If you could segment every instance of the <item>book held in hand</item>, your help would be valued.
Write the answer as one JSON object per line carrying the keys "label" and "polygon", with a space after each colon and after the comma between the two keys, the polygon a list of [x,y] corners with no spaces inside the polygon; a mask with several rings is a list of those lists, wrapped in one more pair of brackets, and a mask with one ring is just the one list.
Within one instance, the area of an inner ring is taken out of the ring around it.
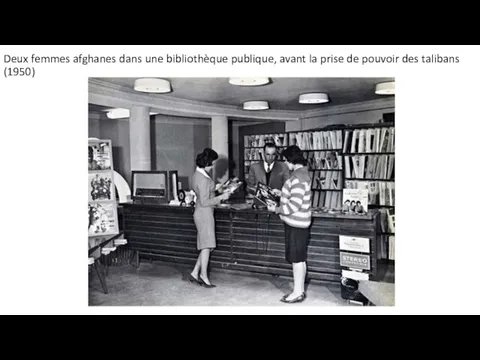
{"label": "book held in hand", "polygon": [[232,177],[234,178],[229,179],[218,187],[216,190],[217,194],[230,193],[234,194],[233,193],[241,188],[243,182],[238,179],[237,177]]}
{"label": "book held in hand", "polygon": [[265,206],[272,205],[279,206],[280,202],[280,196],[275,194],[274,190],[265,184],[259,182],[257,186],[255,195],[254,197],[254,201],[257,206]]}

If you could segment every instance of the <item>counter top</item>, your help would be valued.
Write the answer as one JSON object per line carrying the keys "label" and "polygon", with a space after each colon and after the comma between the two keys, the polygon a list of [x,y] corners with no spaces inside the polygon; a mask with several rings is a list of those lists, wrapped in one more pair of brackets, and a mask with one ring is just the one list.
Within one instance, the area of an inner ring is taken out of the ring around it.
{"label": "counter top", "polygon": [[[358,220],[363,221],[361,220],[369,221],[373,220],[378,213],[378,209],[370,209],[365,215],[347,214],[339,212],[327,212],[312,210],[312,217],[319,218],[330,218]],[[214,209],[221,212],[226,211],[250,213],[271,214],[276,215],[264,209],[253,209],[248,203],[242,202],[244,203],[235,203],[231,204],[227,203],[215,206]],[[121,203],[120,206],[129,207],[143,207],[165,209],[169,208],[179,210],[189,211],[193,213],[195,207],[163,204],[135,204],[131,201],[126,203]]]}

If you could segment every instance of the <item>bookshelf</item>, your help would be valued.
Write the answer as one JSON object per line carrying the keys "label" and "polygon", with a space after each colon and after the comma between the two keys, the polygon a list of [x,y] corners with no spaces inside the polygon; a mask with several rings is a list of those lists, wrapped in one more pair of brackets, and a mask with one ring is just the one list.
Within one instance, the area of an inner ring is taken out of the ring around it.
{"label": "bookshelf", "polygon": [[368,208],[378,208],[380,212],[381,244],[383,245],[380,250],[381,258],[388,259],[394,261],[395,257],[394,251],[395,243],[395,128],[391,123],[364,125],[344,129],[344,142],[342,152],[344,160],[344,188],[361,189],[368,189]]}
{"label": "bookshelf", "polygon": [[380,212],[381,248],[379,252],[381,258],[394,261],[395,235],[395,129],[393,123],[373,123],[375,124],[330,126],[325,128],[270,134],[264,134],[244,135],[244,145],[243,152],[244,158],[243,169],[246,180],[250,165],[254,162],[263,160],[263,147],[266,141],[271,141],[278,145],[279,153],[287,146],[296,145],[302,149],[308,162],[308,167],[312,181],[312,207],[321,208],[341,209],[343,201],[342,189],[347,188],[361,188],[369,190],[368,208],[378,208]]}
{"label": "bookshelf", "polygon": [[288,133],[289,145],[297,145],[303,150],[308,163],[308,167],[311,179],[312,199],[312,206],[321,208],[325,207],[330,208],[342,208],[343,172],[342,150],[343,142],[343,133],[341,129],[333,129],[331,130],[321,130],[290,132]]}

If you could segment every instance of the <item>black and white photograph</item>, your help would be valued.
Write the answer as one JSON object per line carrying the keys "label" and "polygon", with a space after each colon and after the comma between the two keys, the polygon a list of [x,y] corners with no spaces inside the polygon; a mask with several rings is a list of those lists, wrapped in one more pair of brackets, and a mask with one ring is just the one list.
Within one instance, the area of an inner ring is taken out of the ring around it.
{"label": "black and white photograph", "polygon": [[[476,193],[465,185],[474,183],[478,157],[478,97],[480,45],[349,45],[2,45],[3,77],[0,86],[5,132],[0,143],[4,150],[3,234],[2,287],[7,296],[0,296],[0,308],[5,314],[300,315],[480,315],[473,278],[478,266],[474,257],[480,250],[474,226],[478,217]],[[62,181],[56,181],[52,199],[52,176],[45,172],[46,162],[62,165]],[[463,180],[452,185],[439,176],[446,171]]]}
{"label": "black and white photograph", "polygon": [[[89,77],[88,82],[88,136],[93,145],[89,145],[89,201],[117,197],[118,231],[89,249],[88,306],[277,306],[286,309],[299,306],[329,307],[334,306],[395,306],[395,281],[394,234],[387,215],[394,213],[395,77],[127,77]],[[118,201],[118,195],[109,186],[111,179],[93,171],[106,168],[114,170],[131,188],[127,201]],[[104,228],[98,207],[89,206],[89,236],[103,235]],[[340,240],[346,237],[362,238],[369,250],[358,253],[352,248],[340,251]],[[268,206],[255,206],[256,191],[263,186],[279,200]],[[236,181],[235,191],[218,191],[232,180]],[[111,140],[111,148],[103,146],[102,140]],[[369,188],[376,190],[376,196],[369,195]],[[195,194],[185,203],[185,194]],[[155,189],[166,189],[156,197]],[[108,164],[109,153],[114,161]]]}

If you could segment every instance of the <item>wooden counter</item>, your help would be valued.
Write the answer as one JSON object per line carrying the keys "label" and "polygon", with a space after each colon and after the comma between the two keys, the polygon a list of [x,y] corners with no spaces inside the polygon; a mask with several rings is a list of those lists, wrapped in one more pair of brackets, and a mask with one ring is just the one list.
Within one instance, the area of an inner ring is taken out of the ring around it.
{"label": "wooden counter", "polygon": [[[211,268],[224,268],[277,275],[292,275],[291,265],[285,261],[284,246],[284,224],[278,216],[265,210],[256,210],[252,209],[236,210],[226,207],[217,207],[215,211],[217,246],[211,257]],[[188,264],[193,266],[198,256],[196,245],[196,230],[193,218],[194,208],[163,205],[144,205],[125,203],[123,207],[123,229],[130,247],[137,252],[137,260],[142,257],[169,262]],[[365,216],[320,213],[313,215],[307,262],[308,269],[307,278],[321,282],[336,283],[340,281],[341,273],[339,249],[339,235],[366,237],[371,238],[371,276],[375,277],[377,270],[376,256],[377,250],[378,212],[372,211]]]}

